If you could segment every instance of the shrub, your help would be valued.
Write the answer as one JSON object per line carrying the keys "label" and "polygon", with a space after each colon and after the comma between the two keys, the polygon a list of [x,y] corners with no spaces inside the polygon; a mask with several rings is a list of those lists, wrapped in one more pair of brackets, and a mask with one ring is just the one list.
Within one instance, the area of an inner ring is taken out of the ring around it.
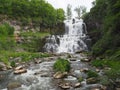
{"label": "shrub", "polygon": [[98,77],[98,74],[95,72],[90,70],[87,72],[88,78],[94,77]]}
{"label": "shrub", "polygon": [[17,64],[13,61],[9,64],[13,67],[17,66],[15,65]]}
{"label": "shrub", "polygon": [[70,64],[68,60],[63,59],[59,58],[55,63],[53,67],[55,71],[59,71],[63,72],[67,71],[67,73],[70,69]]}
{"label": "shrub", "polygon": [[80,82],[84,81],[83,80],[83,77],[79,77],[78,80]]}

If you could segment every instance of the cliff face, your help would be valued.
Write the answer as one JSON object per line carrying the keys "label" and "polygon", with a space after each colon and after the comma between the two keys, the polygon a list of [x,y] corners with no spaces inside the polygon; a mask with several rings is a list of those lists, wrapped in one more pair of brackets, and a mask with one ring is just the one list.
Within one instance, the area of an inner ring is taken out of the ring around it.
{"label": "cliff face", "polygon": [[96,56],[104,55],[105,54],[110,55],[118,51],[119,51],[120,45],[120,41],[117,39],[120,39],[120,31],[119,33],[120,27],[119,28],[120,22],[120,11],[117,9],[120,8],[120,4],[119,0],[114,0],[116,1],[110,0],[96,0],[95,5],[90,11],[84,18],[84,20],[87,26],[88,32],[88,33],[90,36],[92,40],[92,53]]}

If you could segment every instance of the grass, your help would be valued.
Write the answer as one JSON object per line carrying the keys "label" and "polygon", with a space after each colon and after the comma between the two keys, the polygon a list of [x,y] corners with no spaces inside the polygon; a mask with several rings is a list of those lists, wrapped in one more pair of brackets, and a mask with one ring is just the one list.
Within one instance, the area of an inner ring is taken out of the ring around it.
{"label": "grass", "polygon": [[70,68],[70,64],[68,60],[62,59],[60,58],[55,62],[53,67],[55,71],[66,72],[66,71],[69,72]]}
{"label": "grass", "polygon": [[97,72],[90,70],[88,70],[87,73],[88,78],[94,77],[98,77],[99,76]]}
{"label": "grass", "polygon": [[[47,53],[38,53],[24,52],[20,52],[6,51],[1,51],[0,54],[0,61],[1,61],[8,65],[9,64],[11,64],[11,66],[15,66],[14,61],[11,61],[11,57],[12,59],[13,60],[18,57],[22,58],[21,59],[21,62],[27,62],[36,58],[50,57],[49,56],[51,55]],[[18,62],[19,62],[19,61],[18,60]]]}
{"label": "grass", "polygon": [[[91,62],[92,65],[97,67],[99,67],[97,68],[102,67],[104,71],[104,75],[103,76],[102,75],[100,80],[102,84],[109,84],[112,82],[110,81],[111,79],[113,83],[114,82],[117,81],[115,80],[120,78],[120,61],[118,60],[109,60],[105,59],[107,60],[95,60]],[[103,68],[107,67],[111,69],[109,69],[107,70]],[[105,78],[104,80],[103,78],[104,76]]]}
{"label": "grass", "polygon": [[36,37],[42,38],[46,36],[49,36],[51,34],[44,32],[35,32],[29,31],[31,32],[24,32],[20,33],[21,36],[26,37],[33,36],[31,37],[35,37],[38,38]]}

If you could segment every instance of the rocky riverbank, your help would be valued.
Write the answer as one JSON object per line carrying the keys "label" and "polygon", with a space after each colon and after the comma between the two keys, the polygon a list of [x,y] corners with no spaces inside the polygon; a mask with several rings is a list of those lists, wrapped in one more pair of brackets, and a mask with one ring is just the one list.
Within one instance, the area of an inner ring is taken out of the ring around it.
{"label": "rocky riverbank", "polygon": [[[99,76],[102,75],[102,71],[94,67],[91,67],[89,64],[89,60],[85,55],[81,53],[82,54],[65,54],[53,55],[50,57],[45,58],[41,58],[19,65],[12,69],[8,71],[1,71],[0,74],[0,89],[6,90],[6,89],[10,90],[16,90],[17,87],[17,90],[62,90],[66,89],[71,90],[107,90],[107,87],[100,84],[99,80]],[[64,73],[55,72],[53,69],[53,65],[58,58],[63,58],[67,59],[70,63],[71,68],[70,71],[71,72],[62,72]],[[7,88],[5,89],[3,88]]]}

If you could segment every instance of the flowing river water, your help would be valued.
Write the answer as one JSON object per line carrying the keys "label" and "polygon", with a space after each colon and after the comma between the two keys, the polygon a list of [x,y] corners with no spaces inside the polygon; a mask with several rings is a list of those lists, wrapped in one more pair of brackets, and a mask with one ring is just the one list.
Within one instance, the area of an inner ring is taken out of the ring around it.
{"label": "flowing river water", "polygon": [[[82,20],[72,19],[74,20],[66,20],[65,23],[65,34],[63,35],[56,35],[58,36],[53,35],[49,37],[46,39],[46,43],[44,47],[45,51],[47,52],[60,53],[55,56],[46,58],[39,59],[43,61],[42,62],[38,64],[35,64],[34,61],[32,61],[26,64],[27,68],[27,72],[22,74],[16,75],[13,72],[13,70],[2,72],[0,72],[0,77],[4,77],[1,79],[0,80],[0,90],[65,90],[61,88],[58,86],[62,83],[67,82],[65,83],[70,83],[70,87],[69,90],[93,90],[93,88],[100,87],[102,86],[98,84],[86,84],[86,74],[80,71],[80,70],[84,68],[93,69],[86,63],[84,63],[80,61],[84,58],[86,58],[80,54],[74,54],[75,52],[84,51],[88,51],[89,47],[88,46],[90,42],[90,40],[88,36],[85,34],[87,34],[86,27]],[[68,59],[71,64],[71,69],[70,73],[66,78],[62,79],[54,79],[53,75],[54,73],[53,69],[53,65],[57,59],[58,58],[63,58]],[[83,77],[84,80],[81,82],[81,86],[77,88],[74,88],[75,83],[78,83],[78,79],[79,77]],[[65,53],[71,53],[72,57],[70,58],[68,58],[68,54],[64,54]],[[95,90],[99,90],[101,89],[97,89]],[[17,88],[12,88],[15,87]],[[62,52],[63,54],[61,54]],[[24,67],[24,64],[23,65]]]}

